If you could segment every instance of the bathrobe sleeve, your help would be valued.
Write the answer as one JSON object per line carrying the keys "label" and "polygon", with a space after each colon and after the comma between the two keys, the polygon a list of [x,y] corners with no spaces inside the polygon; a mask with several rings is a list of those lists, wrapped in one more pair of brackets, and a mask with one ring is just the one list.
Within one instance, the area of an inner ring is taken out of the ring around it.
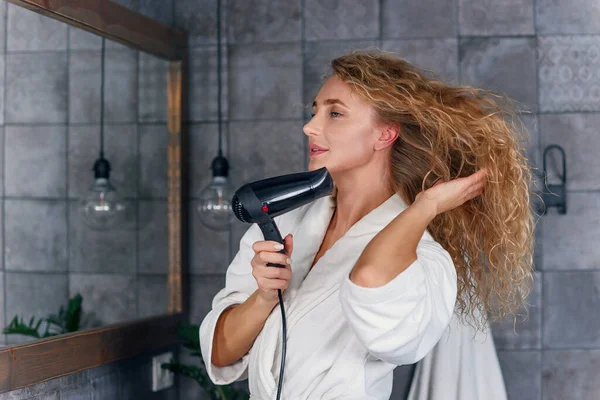
{"label": "bathrobe sleeve", "polygon": [[455,268],[449,253],[426,232],[417,247],[417,260],[388,283],[380,287],[370,288],[359,286],[352,282],[346,273],[340,289],[340,300],[344,314],[351,328],[359,340],[374,357],[396,365],[412,364],[423,358],[439,341],[450,322],[455,304],[457,292],[457,280]]}
{"label": "bathrobe sleeve", "polygon": [[250,263],[255,254],[252,248],[253,243],[260,240],[264,240],[262,233],[256,224],[252,224],[240,241],[240,248],[236,255],[227,269],[225,287],[217,293],[212,302],[212,309],[202,321],[199,332],[201,350],[208,375],[214,383],[219,385],[228,384],[238,380],[247,379],[248,354],[233,364],[223,367],[218,367],[211,363],[211,359],[213,344],[213,339],[217,322],[222,312],[233,305],[241,304],[258,288],[257,284],[252,275],[252,268]]}

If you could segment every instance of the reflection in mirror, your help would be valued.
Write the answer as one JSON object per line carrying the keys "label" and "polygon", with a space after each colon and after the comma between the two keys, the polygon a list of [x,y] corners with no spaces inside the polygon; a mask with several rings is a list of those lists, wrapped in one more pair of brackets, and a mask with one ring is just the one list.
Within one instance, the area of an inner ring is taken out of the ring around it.
{"label": "reflection in mirror", "polygon": [[[7,29],[0,80],[1,129],[4,159],[2,241],[4,250],[3,269],[0,273],[0,317],[4,330],[0,345],[10,345],[49,335],[167,313],[167,176],[166,77],[168,62],[110,41],[105,42],[104,75],[104,96],[101,89],[102,38],[12,4],[0,4],[6,11]],[[126,207],[119,223],[110,229],[96,230],[86,225],[79,205],[94,181],[93,165],[99,157],[103,122],[104,157],[111,163],[110,180]]]}

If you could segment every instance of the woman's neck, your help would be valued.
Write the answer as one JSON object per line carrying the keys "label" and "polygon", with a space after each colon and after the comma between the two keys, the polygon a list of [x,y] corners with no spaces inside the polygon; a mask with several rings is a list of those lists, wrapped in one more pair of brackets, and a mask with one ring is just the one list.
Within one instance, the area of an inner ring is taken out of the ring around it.
{"label": "woman's neck", "polygon": [[336,180],[336,209],[330,224],[330,229],[341,237],[357,222],[392,196],[393,192],[384,182],[378,182],[372,180],[362,185],[339,185]]}

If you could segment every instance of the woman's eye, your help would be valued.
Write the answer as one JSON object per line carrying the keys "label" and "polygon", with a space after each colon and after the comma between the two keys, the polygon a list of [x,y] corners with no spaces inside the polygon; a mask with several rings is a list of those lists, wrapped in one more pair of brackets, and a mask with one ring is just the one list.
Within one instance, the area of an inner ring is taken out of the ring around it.
{"label": "woman's eye", "polygon": [[335,117],[339,117],[343,114],[341,114],[337,112],[332,112],[334,111],[330,112],[330,116]]}

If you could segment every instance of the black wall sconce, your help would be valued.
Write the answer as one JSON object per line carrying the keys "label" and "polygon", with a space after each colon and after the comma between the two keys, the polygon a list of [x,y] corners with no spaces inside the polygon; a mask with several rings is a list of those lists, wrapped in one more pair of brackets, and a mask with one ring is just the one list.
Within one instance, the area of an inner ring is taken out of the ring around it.
{"label": "black wall sconce", "polygon": [[[543,155],[543,171],[544,187],[548,189],[540,193],[542,204],[538,205],[538,211],[541,215],[545,215],[549,207],[556,207],[559,214],[566,214],[567,207],[566,196],[566,183],[567,175],[565,151],[561,146],[555,144],[545,147]],[[551,150],[557,150],[561,153],[562,159],[562,174],[560,175],[561,183],[557,184],[547,184],[548,169],[547,168],[547,161],[548,155]]]}

